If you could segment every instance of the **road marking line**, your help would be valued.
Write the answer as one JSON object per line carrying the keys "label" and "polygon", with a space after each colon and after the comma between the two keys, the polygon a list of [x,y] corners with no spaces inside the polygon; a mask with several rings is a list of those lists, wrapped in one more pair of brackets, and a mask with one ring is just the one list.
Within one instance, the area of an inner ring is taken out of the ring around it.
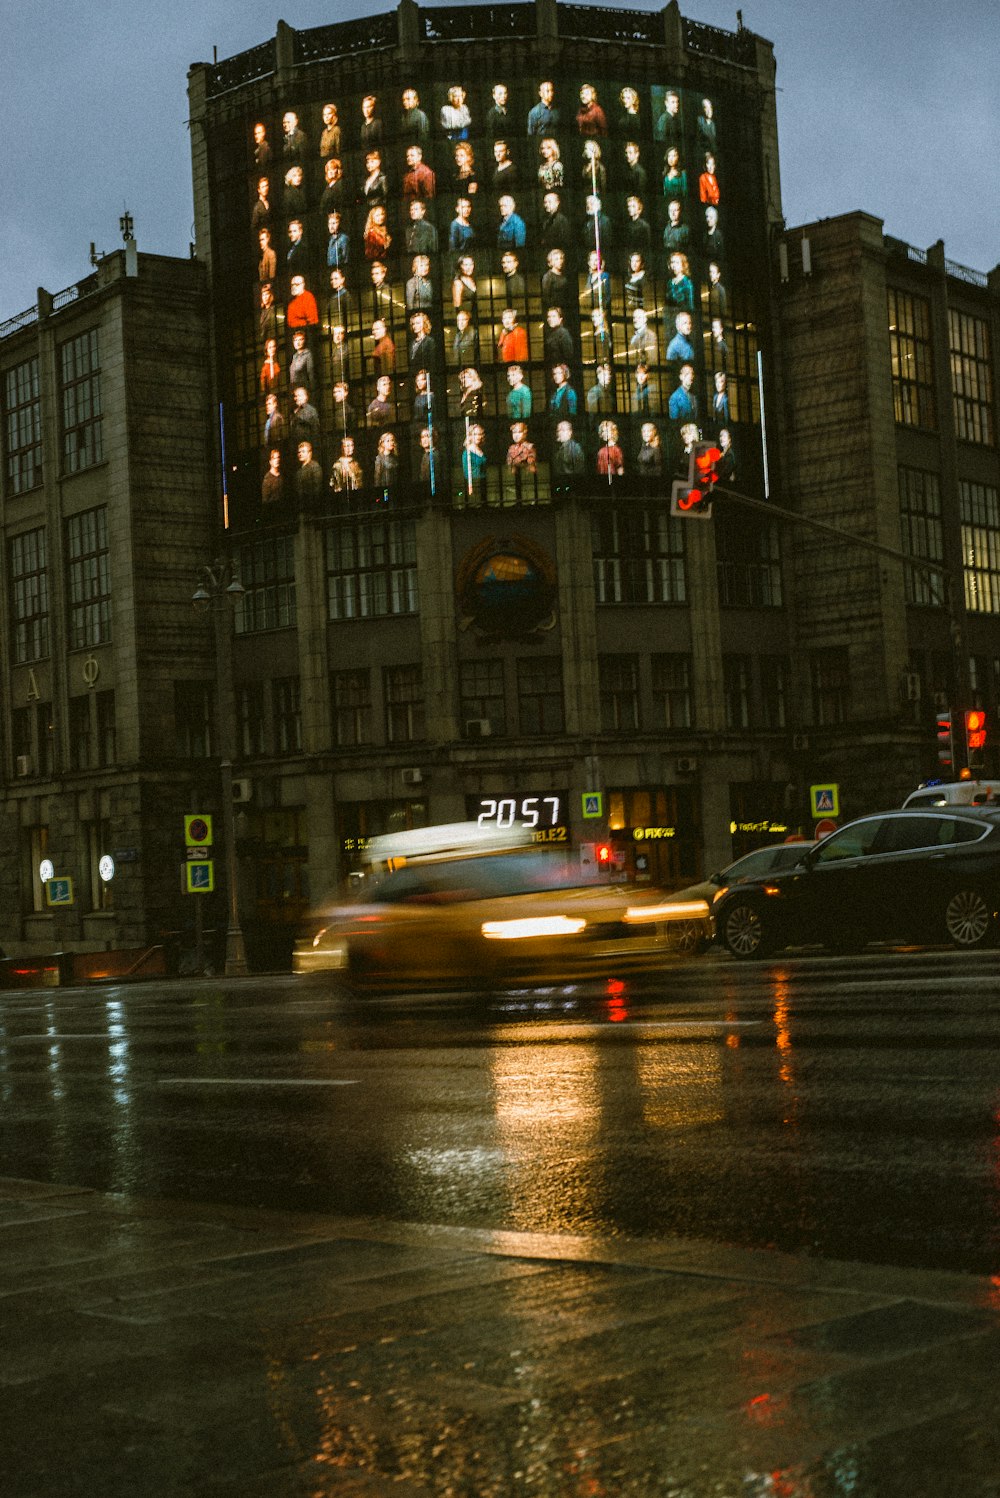
{"label": "road marking line", "polygon": [[166,1078],[159,1081],[159,1086],[200,1086],[229,1085],[249,1087],[284,1086],[300,1087],[305,1086],[330,1087],[359,1085],[358,1079],[307,1079],[301,1078],[275,1079],[253,1078]]}

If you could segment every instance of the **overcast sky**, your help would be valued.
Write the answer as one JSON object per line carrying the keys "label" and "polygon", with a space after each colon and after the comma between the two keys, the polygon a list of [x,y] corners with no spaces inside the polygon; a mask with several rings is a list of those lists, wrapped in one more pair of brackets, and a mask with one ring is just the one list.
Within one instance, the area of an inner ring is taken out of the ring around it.
{"label": "overcast sky", "polygon": [[[37,0],[31,5],[4,7],[4,85],[0,97],[5,235],[0,271],[0,321],[34,304],[38,285],[57,292],[87,274],[90,240],[105,252],[120,245],[118,219],[127,203],[141,251],[186,255],[193,232],[185,77],[190,63],[228,57],[273,35],[279,12],[260,0],[175,0],[167,7],[112,0],[83,5],[64,0]],[[774,41],[777,59],[783,202],[788,225],[860,209],[884,219],[886,232],[924,248],[943,237],[949,259],[985,271],[1000,262],[1000,126],[997,108],[1000,8],[993,0],[742,0],[744,25]],[[360,7],[340,0],[280,0],[284,19],[298,29],[356,16]],[[681,11],[693,19],[735,30],[737,6],[726,0],[682,0]],[[372,14],[392,8],[374,0]]]}

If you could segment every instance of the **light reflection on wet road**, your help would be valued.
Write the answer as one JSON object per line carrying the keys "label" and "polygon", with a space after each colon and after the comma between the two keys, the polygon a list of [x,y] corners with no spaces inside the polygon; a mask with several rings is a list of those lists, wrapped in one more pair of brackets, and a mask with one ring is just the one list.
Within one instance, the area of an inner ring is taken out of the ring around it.
{"label": "light reflection on wet road", "polygon": [[639,1237],[679,1235],[848,1259],[995,1274],[1000,1270],[1000,990],[996,956],[906,952],[847,959],[796,958],[747,967],[711,957],[679,966],[652,989],[551,990],[475,1000],[444,996],[348,1003],[323,981],[282,978],[0,995],[0,1132],[5,1174],[119,1192],[472,1227]]}

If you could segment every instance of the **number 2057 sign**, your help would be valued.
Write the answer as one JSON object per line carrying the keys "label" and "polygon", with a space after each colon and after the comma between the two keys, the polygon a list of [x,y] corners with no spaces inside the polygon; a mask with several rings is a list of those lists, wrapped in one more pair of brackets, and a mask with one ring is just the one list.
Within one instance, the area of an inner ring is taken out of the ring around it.
{"label": "number 2057 sign", "polygon": [[565,831],[564,809],[566,804],[566,793],[547,792],[535,795],[517,795],[489,797],[467,798],[467,815],[483,827],[507,828],[521,826],[541,834],[553,834],[557,828]]}

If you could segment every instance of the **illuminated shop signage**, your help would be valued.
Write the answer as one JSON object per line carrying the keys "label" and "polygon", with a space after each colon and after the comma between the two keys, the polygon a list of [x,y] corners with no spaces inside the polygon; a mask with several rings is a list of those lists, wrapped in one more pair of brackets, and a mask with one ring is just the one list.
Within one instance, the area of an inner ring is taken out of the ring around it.
{"label": "illuminated shop signage", "polygon": [[632,830],[633,839],[637,842],[662,840],[673,838],[677,835],[677,828],[673,826],[649,826],[645,827],[637,827]]}
{"label": "illuminated shop signage", "polygon": [[481,797],[467,796],[467,816],[482,826],[502,829],[518,826],[530,829],[536,843],[565,843],[570,839],[566,819],[567,792],[548,792],[539,794]]}

